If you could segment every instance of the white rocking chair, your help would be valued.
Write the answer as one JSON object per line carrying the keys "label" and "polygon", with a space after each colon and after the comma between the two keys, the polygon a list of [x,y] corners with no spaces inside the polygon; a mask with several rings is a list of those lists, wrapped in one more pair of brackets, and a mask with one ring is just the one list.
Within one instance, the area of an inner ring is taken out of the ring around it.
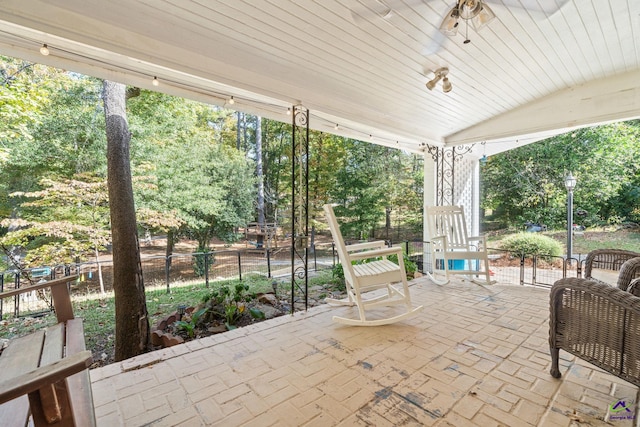
{"label": "white rocking chair", "polygon": [[[490,285],[496,282],[490,279],[491,273],[489,267],[488,255],[485,236],[468,236],[464,213],[462,208],[457,206],[426,206],[425,213],[427,220],[427,227],[431,244],[431,260],[434,274],[428,273],[431,280],[438,284],[447,284],[450,280],[450,274],[456,274],[469,276],[472,282],[482,285]],[[444,270],[445,280],[436,279],[434,275],[437,269]],[[484,279],[477,279],[484,276]]]}
{"label": "white rocking chair", "polygon": [[[403,259],[403,252],[401,247],[387,247],[384,241],[378,241],[349,245],[345,245],[331,205],[324,205],[324,209],[333,239],[335,243],[340,261],[343,267],[348,299],[340,300],[327,298],[326,302],[331,305],[338,305],[357,306],[359,319],[334,316],[333,320],[338,323],[357,326],[374,326],[390,324],[409,318],[422,310],[423,306],[412,307]],[[376,319],[367,318],[365,311],[371,308],[398,304],[406,306],[406,311],[394,316],[381,318],[382,310],[376,314]],[[387,289],[384,294],[370,298],[363,298],[364,293],[379,289]],[[390,255],[398,255],[398,265],[386,258]],[[354,262],[374,259],[366,263],[354,264]],[[392,286],[392,283],[401,283],[401,287]]]}

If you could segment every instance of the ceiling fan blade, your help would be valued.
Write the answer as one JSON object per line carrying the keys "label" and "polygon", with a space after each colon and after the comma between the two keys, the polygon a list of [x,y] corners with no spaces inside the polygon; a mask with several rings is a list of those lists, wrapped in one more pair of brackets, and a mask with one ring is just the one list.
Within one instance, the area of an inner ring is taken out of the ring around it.
{"label": "ceiling fan blade", "polygon": [[351,13],[353,21],[357,24],[362,23],[372,18],[378,18],[387,19],[391,17],[393,13],[392,9],[388,6],[380,1],[377,0],[369,2],[367,6],[360,5],[351,9]]}
{"label": "ceiling fan blade", "polygon": [[442,47],[447,37],[439,31],[436,31],[432,36],[429,42],[426,44],[421,52],[422,55],[426,56],[430,56],[438,52]]}
{"label": "ceiling fan blade", "polygon": [[[547,15],[552,15],[563,7],[570,0],[500,0],[507,8],[517,8],[524,9],[535,12],[542,12]],[[498,3],[498,0],[491,0],[490,3]]]}
{"label": "ceiling fan blade", "polygon": [[388,20],[394,17],[397,11],[402,11],[432,0],[369,0],[366,6],[361,4],[351,9],[351,13],[353,21],[358,24],[372,18],[380,18]]}

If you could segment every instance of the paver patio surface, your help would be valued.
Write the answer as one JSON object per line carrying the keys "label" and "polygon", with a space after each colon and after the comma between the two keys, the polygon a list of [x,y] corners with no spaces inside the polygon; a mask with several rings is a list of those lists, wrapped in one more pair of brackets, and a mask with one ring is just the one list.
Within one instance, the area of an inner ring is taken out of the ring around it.
{"label": "paver patio surface", "polygon": [[[242,426],[342,426],[361,425],[384,426],[413,425],[436,426],[636,426],[638,388],[561,351],[561,380],[551,378],[548,344],[548,289],[498,285],[484,287],[465,281],[454,281],[441,287],[422,277],[411,282],[412,299],[425,308],[418,316],[397,324],[377,327],[348,327],[331,322],[333,314],[348,315],[354,308],[322,306],[147,354],[90,371],[99,426],[172,426],[183,425]],[[609,407],[623,401],[628,410],[610,413]]]}

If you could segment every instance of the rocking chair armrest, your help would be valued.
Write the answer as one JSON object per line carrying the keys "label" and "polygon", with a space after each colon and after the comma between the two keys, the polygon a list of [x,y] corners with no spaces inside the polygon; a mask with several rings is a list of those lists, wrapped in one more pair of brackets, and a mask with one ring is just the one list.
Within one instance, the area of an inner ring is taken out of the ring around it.
{"label": "rocking chair armrest", "polygon": [[381,256],[396,255],[401,256],[404,250],[400,247],[385,247],[385,248],[349,254],[349,257],[351,261],[358,260],[367,259],[381,257]]}
{"label": "rocking chair armrest", "polygon": [[486,236],[484,235],[480,236],[470,236],[469,235],[468,240],[477,241],[486,241]]}
{"label": "rocking chair armrest", "polygon": [[378,249],[382,248],[387,247],[386,242],[382,241],[371,241],[373,242],[368,242],[346,245],[347,252],[359,251],[369,249]]}

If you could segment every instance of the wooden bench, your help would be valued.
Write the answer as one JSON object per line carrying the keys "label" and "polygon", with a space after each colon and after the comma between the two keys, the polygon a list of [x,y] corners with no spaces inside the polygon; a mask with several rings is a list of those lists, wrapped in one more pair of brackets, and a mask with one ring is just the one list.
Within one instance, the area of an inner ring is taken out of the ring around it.
{"label": "wooden bench", "polygon": [[91,352],[86,349],[82,319],[75,319],[68,290],[67,283],[75,280],[78,276],[67,276],[61,278],[14,290],[0,293],[0,299],[11,297],[27,292],[50,288],[58,324],[45,329],[10,341],[8,346],[0,353],[0,424],[8,426],[25,426],[31,414],[34,426],[95,426],[96,422],[88,367],[92,362]]}

